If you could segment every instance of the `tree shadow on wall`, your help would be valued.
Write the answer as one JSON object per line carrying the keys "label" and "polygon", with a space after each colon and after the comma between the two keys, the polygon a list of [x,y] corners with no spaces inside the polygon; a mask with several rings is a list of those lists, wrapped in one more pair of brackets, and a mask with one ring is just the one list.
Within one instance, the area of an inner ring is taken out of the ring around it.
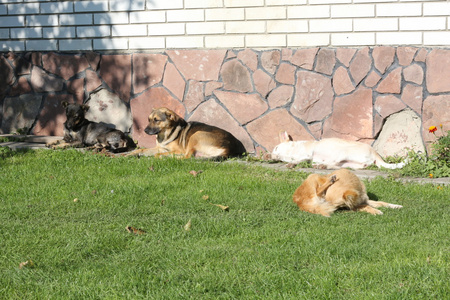
{"label": "tree shadow on wall", "polygon": [[[74,2],[77,7],[76,14],[70,13],[65,13],[68,2],[57,2],[45,3],[45,10],[41,10],[41,14],[64,15],[70,24],[72,18],[75,25],[75,17],[84,12],[89,15],[94,11],[103,11],[97,19],[93,17],[89,24],[77,26],[80,31],[92,29],[93,25],[106,24],[114,27],[114,17],[115,11],[125,11],[129,12],[142,11],[147,11],[157,8],[158,4],[154,1],[138,0],[134,2],[118,2],[112,3],[110,8],[107,7],[109,2],[86,2],[82,1]],[[132,54],[111,54],[101,54],[97,66],[92,68],[99,78],[103,86],[116,93],[128,105],[133,94],[132,71]],[[45,27],[46,35],[48,36],[65,49],[60,48],[58,52],[63,51],[73,51],[68,49],[84,48],[86,44],[92,46],[80,51],[86,53],[90,51],[113,50],[117,48],[111,35],[99,35],[97,39],[95,35],[78,36],[77,39],[73,39],[69,31],[58,25],[39,24],[40,18],[29,19],[33,21],[27,24],[27,28],[38,28]],[[59,130],[55,127],[61,125],[57,118],[62,116],[53,115],[55,110],[45,110],[49,94],[48,92],[39,93],[44,104],[40,104],[40,111],[34,116],[32,128],[41,123],[39,127],[46,127],[49,134],[54,134]],[[4,123],[3,108],[7,94],[0,94],[0,130],[14,130],[11,122]],[[21,73],[33,59],[25,57],[20,63],[15,66],[15,73]],[[87,97],[87,85],[88,78],[84,77],[83,91]],[[28,54],[33,52],[28,43],[24,41]],[[58,93],[66,93],[75,96],[71,90],[64,90]],[[49,44],[47,51],[54,51],[54,44]],[[20,115],[22,112],[13,109],[15,115]],[[65,88],[73,78],[66,80]],[[24,27],[23,32],[17,33],[23,36],[26,32]],[[7,49],[7,45],[3,43],[3,49]],[[40,40],[31,38],[26,41]],[[92,40],[91,45],[87,42]],[[43,68],[41,63],[38,67]],[[46,51],[44,49],[36,52]],[[8,49],[13,51],[16,49]]]}

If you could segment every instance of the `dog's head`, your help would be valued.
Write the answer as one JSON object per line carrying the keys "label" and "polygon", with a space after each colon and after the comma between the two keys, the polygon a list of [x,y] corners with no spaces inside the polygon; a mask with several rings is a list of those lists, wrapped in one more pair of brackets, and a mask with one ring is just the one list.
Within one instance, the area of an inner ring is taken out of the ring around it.
{"label": "dog's head", "polygon": [[308,152],[305,146],[306,141],[289,141],[287,142],[283,142],[277,145],[274,149],[271,154],[271,158],[275,160],[279,160],[291,163],[298,163],[304,161],[310,160],[311,159],[309,151]]}
{"label": "dog's head", "polygon": [[65,123],[65,124],[68,129],[72,129],[75,128],[85,120],[85,113],[88,111],[89,107],[88,105],[70,104],[67,102],[62,102],[62,104],[66,111],[66,115],[67,119]]}
{"label": "dog's head", "polygon": [[148,125],[144,130],[146,134],[150,135],[154,135],[167,130],[174,128],[179,125],[184,126],[186,125],[186,121],[175,113],[175,112],[167,108],[163,107],[162,108],[154,109],[148,118]]}
{"label": "dog's head", "polygon": [[275,160],[279,160],[291,163],[297,163],[311,159],[311,155],[306,146],[306,141],[293,141],[291,136],[288,135],[286,131],[281,131],[279,134],[280,143],[274,148],[271,154],[271,159]]}

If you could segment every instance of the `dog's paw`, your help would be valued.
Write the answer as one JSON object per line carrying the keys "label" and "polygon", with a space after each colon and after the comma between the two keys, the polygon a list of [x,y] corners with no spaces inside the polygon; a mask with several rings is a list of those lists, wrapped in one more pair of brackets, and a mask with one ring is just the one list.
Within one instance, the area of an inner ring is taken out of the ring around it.
{"label": "dog's paw", "polygon": [[333,184],[337,181],[340,180],[335,176],[337,175],[333,175],[330,177],[330,181],[332,185]]}
{"label": "dog's paw", "polygon": [[58,141],[55,141],[46,143],[46,147],[49,148],[54,149],[54,147],[55,147],[60,143],[59,139]]}
{"label": "dog's paw", "polygon": [[403,206],[401,205],[393,204],[389,204],[388,208],[389,206],[389,208],[398,209],[403,208]]}

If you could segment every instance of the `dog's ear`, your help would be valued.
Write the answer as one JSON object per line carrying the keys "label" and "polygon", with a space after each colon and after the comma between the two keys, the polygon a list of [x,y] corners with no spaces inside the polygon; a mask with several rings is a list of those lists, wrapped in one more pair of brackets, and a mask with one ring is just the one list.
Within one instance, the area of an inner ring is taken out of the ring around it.
{"label": "dog's ear", "polygon": [[89,105],[83,105],[85,104],[81,105],[81,107],[85,113],[86,112],[89,110],[89,107],[90,109]]}
{"label": "dog's ear", "polygon": [[180,117],[175,113],[172,111],[166,111],[165,113],[167,118],[172,121],[176,121],[175,122],[179,121]]}
{"label": "dog's ear", "polygon": [[66,101],[64,101],[61,103],[64,108],[65,108],[70,104]]}
{"label": "dog's ear", "polygon": [[281,143],[286,142],[292,141],[292,137],[285,131],[280,131],[279,135],[279,139]]}

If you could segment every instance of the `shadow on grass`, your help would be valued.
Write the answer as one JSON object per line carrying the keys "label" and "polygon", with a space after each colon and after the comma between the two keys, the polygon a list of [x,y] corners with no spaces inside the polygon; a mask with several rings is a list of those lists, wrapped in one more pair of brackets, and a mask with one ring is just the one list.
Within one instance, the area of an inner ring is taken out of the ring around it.
{"label": "shadow on grass", "polygon": [[35,152],[35,150],[26,148],[22,148],[15,150],[13,150],[8,147],[0,147],[0,159],[5,159],[9,157],[18,156],[22,156],[29,153]]}

